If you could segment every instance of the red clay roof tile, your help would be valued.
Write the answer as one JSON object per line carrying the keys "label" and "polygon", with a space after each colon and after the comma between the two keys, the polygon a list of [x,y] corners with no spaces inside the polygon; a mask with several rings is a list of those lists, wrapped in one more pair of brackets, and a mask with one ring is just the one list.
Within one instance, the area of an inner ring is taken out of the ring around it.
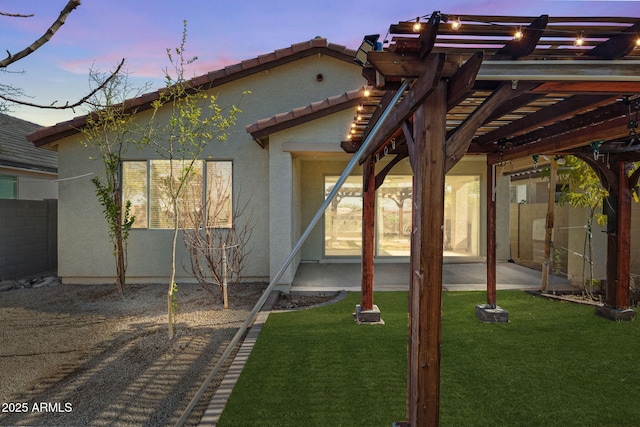
{"label": "red clay roof tile", "polygon": [[259,120],[252,124],[246,126],[246,131],[257,139],[265,136],[270,133],[278,131],[342,110],[357,105],[357,103],[363,96],[362,89],[357,89],[313,103],[304,107],[299,107],[285,113],[280,113],[270,118]]}

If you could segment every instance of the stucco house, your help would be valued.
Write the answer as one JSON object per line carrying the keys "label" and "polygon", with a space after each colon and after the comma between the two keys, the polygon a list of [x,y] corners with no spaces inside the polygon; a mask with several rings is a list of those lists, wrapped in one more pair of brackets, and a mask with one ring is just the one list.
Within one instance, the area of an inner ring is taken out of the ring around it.
{"label": "stucco house", "polygon": [[[274,276],[351,158],[341,147],[364,99],[363,88],[366,84],[361,65],[354,61],[355,51],[319,37],[194,78],[191,82],[216,95],[220,105],[236,104],[245,90],[252,92],[241,101],[242,112],[226,143],[211,142],[202,156],[205,170],[225,170],[232,183],[233,195],[250,196],[249,209],[253,210],[256,222],[252,237],[254,247],[244,277],[245,281],[268,280]],[[106,225],[90,179],[92,174],[100,174],[101,165],[89,159],[92,153],[80,143],[82,137],[78,130],[84,123],[84,116],[39,130],[27,137],[37,146],[57,150],[59,157],[59,274],[65,283],[113,283],[115,272]],[[486,162],[484,155],[468,156],[452,169],[447,178],[445,261],[483,262],[486,250],[485,238]],[[279,281],[284,286],[291,284],[299,263],[360,262],[362,191],[362,172],[359,168],[348,180],[335,203],[325,214],[325,219],[312,233],[295,260]],[[378,194],[376,261],[408,262],[412,174],[411,166],[405,160],[394,167]],[[128,282],[164,282],[169,274],[171,230],[162,228],[162,223],[154,220],[156,200],[145,193],[140,218],[129,237]],[[159,158],[152,150],[128,150],[124,163],[135,163],[145,172]],[[148,120],[150,103],[159,93],[153,92],[136,99],[139,120]],[[509,236],[498,236],[497,246],[498,260],[506,261],[509,257]],[[509,182],[506,178],[498,183],[496,196],[508,206]],[[185,248],[178,244],[178,263],[188,264]],[[179,267],[177,281],[192,281],[191,275]],[[506,211],[499,215],[501,221],[509,221]],[[122,186],[128,186],[126,174]]]}
{"label": "stucco house", "polygon": [[27,135],[36,131],[42,126],[4,114],[0,114],[0,199],[39,200],[57,198],[57,155],[54,151],[35,147],[24,140]]}

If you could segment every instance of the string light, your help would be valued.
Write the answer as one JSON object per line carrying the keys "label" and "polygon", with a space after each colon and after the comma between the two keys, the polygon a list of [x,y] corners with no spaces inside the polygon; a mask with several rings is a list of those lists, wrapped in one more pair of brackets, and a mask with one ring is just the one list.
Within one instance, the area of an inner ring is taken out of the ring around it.
{"label": "string light", "polygon": [[523,37],[523,32],[520,26],[514,34],[514,39],[517,41],[521,40]]}
{"label": "string light", "polygon": [[417,17],[415,22],[413,26],[413,31],[416,32],[420,32],[422,26],[420,22],[420,18],[418,17]]}
{"label": "string light", "polygon": [[363,105],[359,104],[361,105],[358,105],[357,109],[358,111],[362,111],[363,109]]}
{"label": "string light", "polygon": [[638,38],[636,40],[636,47],[640,47],[640,36],[638,36]]}
{"label": "string light", "polygon": [[363,94],[365,97],[369,97],[371,95],[371,91],[367,88],[365,88]]}
{"label": "string light", "polygon": [[[451,29],[455,31],[461,29],[462,25],[462,21],[460,15],[456,18],[452,18],[451,15],[441,15],[443,22],[448,23]],[[413,32],[420,32],[423,28],[423,24],[421,21],[421,17],[417,17],[415,20],[408,20],[402,22],[412,23]],[[574,40],[574,46],[583,47],[586,41],[583,30]],[[487,20],[477,19],[478,20],[472,19],[468,22],[476,22],[498,27],[507,26],[505,25]],[[524,39],[524,32],[521,26],[513,33],[513,39],[517,41]],[[550,30],[553,34],[566,34],[569,38],[571,33],[576,34],[571,31],[558,29],[555,28]],[[635,43],[635,47],[640,48],[640,34],[638,34]],[[511,25],[513,29],[513,24],[511,24]]]}

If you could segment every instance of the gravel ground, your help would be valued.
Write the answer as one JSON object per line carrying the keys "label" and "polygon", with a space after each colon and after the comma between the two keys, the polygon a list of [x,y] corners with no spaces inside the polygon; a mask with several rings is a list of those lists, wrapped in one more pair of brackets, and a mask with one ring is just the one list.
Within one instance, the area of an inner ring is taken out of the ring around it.
{"label": "gravel ground", "polygon": [[[129,285],[124,299],[118,295],[114,286],[59,285],[50,287],[17,289],[0,292],[0,425],[121,426],[153,426],[174,425],[203,381],[216,363],[217,358],[234,335],[265,288],[265,284],[246,284],[229,287],[230,310],[226,310],[197,284],[186,284],[179,287],[178,299],[179,307],[175,338],[169,342],[166,321],[166,285]],[[197,424],[214,390],[211,386],[209,391],[194,412],[189,424]]]}

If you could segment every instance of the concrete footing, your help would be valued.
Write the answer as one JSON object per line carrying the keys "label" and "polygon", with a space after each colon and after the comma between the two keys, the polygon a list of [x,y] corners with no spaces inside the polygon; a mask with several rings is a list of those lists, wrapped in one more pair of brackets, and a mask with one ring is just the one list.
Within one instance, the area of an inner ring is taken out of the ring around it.
{"label": "concrete footing", "polygon": [[615,321],[630,321],[636,319],[636,313],[634,310],[630,309],[621,310],[613,307],[607,306],[596,306],[595,310],[595,314],[604,318]]}
{"label": "concrete footing", "polygon": [[381,325],[385,324],[381,317],[380,311],[377,305],[373,305],[373,308],[370,310],[362,310],[361,306],[358,304],[355,311],[354,316],[357,324],[363,324],[377,325]]}
{"label": "concrete footing", "polygon": [[476,317],[485,322],[509,322],[508,311],[503,309],[498,306],[493,306],[486,304],[480,304],[476,306]]}

